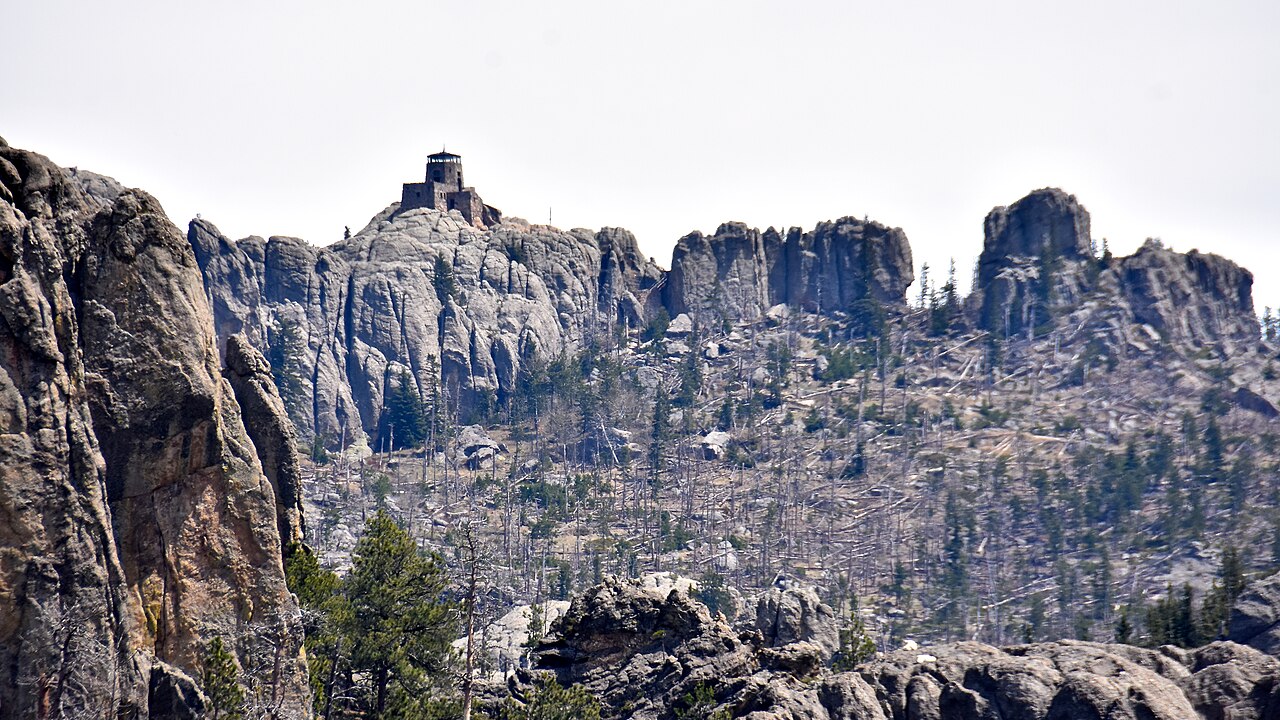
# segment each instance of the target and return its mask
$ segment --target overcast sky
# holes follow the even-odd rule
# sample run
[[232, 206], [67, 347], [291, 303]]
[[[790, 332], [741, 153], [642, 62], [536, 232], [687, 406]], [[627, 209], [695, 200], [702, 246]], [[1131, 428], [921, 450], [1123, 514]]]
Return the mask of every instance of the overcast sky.
[[918, 266], [927, 261], [942, 275], [951, 256], [966, 282], [981, 246], [983, 216], [1036, 188], [1055, 185], [1077, 195], [1093, 215], [1093, 235], [1126, 254], [1151, 235], [1180, 250], [1216, 251], [1254, 270], [1256, 306], [1280, 304], [1280, 2], [898, 2], [438, 2], [94, 2], [0, 0], [6, 73], [0, 100], [0, 132], [12, 145], [37, 150], [61, 164], [99, 171], [156, 195], [180, 227], [199, 212], [230, 236], [293, 235], [326, 245], [399, 198], [401, 182], [421, 181], [426, 155], [445, 146], [463, 156], [467, 182], [504, 213], [564, 227], [626, 226], [664, 268], [679, 236], [735, 219], [760, 227], [804, 226], [845, 215], [866, 216], [907, 231]]

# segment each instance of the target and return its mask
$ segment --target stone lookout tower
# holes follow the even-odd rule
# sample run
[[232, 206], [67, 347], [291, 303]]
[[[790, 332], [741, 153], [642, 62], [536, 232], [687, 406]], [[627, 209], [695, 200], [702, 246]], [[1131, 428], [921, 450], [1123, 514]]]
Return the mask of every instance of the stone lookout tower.
[[461, 156], [443, 150], [428, 157], [424, 183], [404, 183], [400, 211], [418, 208], [430, 208], [443, 212], [458, 210], [469, 223], [482, 229], [496, 225], [500, 220], [501, 214], [497, 209], [484, 204], [474, 188], [464, 186]]

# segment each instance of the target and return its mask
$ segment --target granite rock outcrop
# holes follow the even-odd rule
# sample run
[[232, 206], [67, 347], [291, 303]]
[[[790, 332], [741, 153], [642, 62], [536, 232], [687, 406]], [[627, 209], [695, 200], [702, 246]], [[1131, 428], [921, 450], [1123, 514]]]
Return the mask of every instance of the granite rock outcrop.
[[438, 384], [450, 404], [463, 410], [491, 405], [513, 391], [522, 362], [546, 361], [607, 336], [616, 324], [639, 325], [646, 319], [648, 297], [663, 275], [641, 254], [632, 235], [616, 228], [565, 231], [509, 220], [489, 231], [478, 230], [451, 214], [422, 208], [396, 214], [394, 205], [351, 238], [322, 249], [291, 238], [228, 240], [206, 221], [192, 221], [188, 236], [200, 265], [220, 336], [243, 333], [251, 344], [270, 355], [284, 325], [296, 329], [298, 346], [289, 350], [300, 381], [297, 396], [284, 399], [305, 444], [317, 437], [333, 448], [364, 433], [376, 437], [385, 393], [406, 373], [425, 398]]
[[1186, 352], [1214, 344], [1229, 354], [1258, 340], [1259, 328], [1252, 304], [1252, 274], [1223, 257], [1192, 250], [1184, 254], [1168, 249], [1159, 240], [1149, 240], [1134, 254], [1123, 258], [1095, 257], [1088, 212], [1075, 197], [1053, 187], [1035, 191], [1008, 207], [997, 207], [989, 213], [984, 224], [985, 238], [971, 303], [978, 326], [1003, 338], [1040, 336], [1060, 325], [1075, 328], [1065, 339], [1105, 340], [1115, 348], [1145, 349], [1154, 346]]
[[892, 306], [904, 306], [906, 289], [914, 280], [911, 251], [903, 230], [871, 221], [848, 217], [820, 223], [809, 233], [793, 227], [785, 235], [772, 228], [762, 232], [740, 223], [723, 223], [711, 237], [695, 232], [678, 241], [664, 288], [664, 303], [672, 316], [685, 313], [704, 325], [715, 325], [722, 321], [754, 320], [774, 305], [783, 304], [814, 312], [858, 312], [860, 302]]
[[[308, 693], [296, 606], [284, 583], [275, 494], [264, 474], [230, 385], [222, 376], [212, 321], [191, 247], [150, 196], [89, 173], [66, 172], [41, 156], [0, 144], [0, 340], [6, 351], [0, 362], [3, 438], [0, 448], [0, 526], [0, 599], [12, 612], [0, 613], [0, 715], [102, 718], [173, 716], [175, 698], [200, 699], [184, 675], [197, 675], [207, 641], [220, 636], [235, 650], [245, 681], [259, 704], [284, 718], [302, 713]], [[167, 709], [149, 705], [163, 698]]]
[[[859, 676], [847, 674], [822, 680], [823, 648], [807, 639], [766, 638], [754, 628], [736, 632], [721, 618], [713, 618], [705, 605], [692, 599], [679, 585], [671, 587], [610, 578], [573, 601], [567, 613], [551, 625], [551, 636], [537, 647], [535, 670], [553, 673], [561, 684], [580, 684], [603, 703], [606, 717], [663, 718], [683, 717], [697, 697], [736, 718], [829, 718], [828, 704], [845, 714], [832, 717], [880, 718], [874, 692]], [[527, 672], [516, 675], [515, 693], [518, 697], [533, 675]], [[777, 607], [777, 593], [771, 602], [762, 602], [763, 607]], [[787, 596], [798, 605], [803, 592]]]
[[1274, 574], [1251, 585], [1234, 604], [1230, 618], [1229, 639], [1255, 648], [1274, 657], [1280, 658], [1280, 574]]
[[[553, 673], [562, 684], [579, 683], [604, 703], [604, 717], [671, 718], [686, 716], [695, 697], [702, 713], [760, 720], [782, 718], [925, 720], [1000, 718], [1024, 720], [1107, 719], [1271, 718], [1280, 712], [1280, 660], [1235, 642], [1217, 642], [1191, 651], [1166, 646], [1158, 649], [1070, 640], [998, 648], [973, 641], [900, 650], [873, 659], [848, 672], [832, 673], [814, 641], [796, 636], [784, 643], [759, 631], [776, 627], [776, 615], [767, 609], [804, 602], [809, 589], [772, 590], [757, 600], [764, 620], [735, 632], [679, 587], [652, 587], [639, 582], [610, 579], [576, 599], [535, 653], [535, 670]], [[514, 678], [512, 689], [518, 697], [534, 675], [525, 671]]]

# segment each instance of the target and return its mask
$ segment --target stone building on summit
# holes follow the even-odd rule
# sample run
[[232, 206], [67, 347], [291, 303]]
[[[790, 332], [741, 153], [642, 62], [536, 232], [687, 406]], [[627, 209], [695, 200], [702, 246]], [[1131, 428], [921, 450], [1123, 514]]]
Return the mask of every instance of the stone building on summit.
[[461, 156], [443, 150], [428, 157], [424, 183], [404, 183], [400, 211], [418, 208], [430, 208], [443, 212], [458, 210], [470, 224], [482, 229], [492, 227], [500, 222], [501, 214], [497, 209], [485, 204], [473, 187], [464, 187]]

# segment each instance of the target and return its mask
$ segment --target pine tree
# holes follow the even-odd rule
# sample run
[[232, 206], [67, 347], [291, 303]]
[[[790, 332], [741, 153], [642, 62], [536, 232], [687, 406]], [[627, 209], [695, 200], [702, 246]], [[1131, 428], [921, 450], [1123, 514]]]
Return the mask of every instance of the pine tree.
[[266, 355], [272, 374], [272, 378], [285, 405], [287, 415], [297, 425], [302, 427], [307, 425], [305, 374], [303, 366], [303, 358], [305, 347], [297, 322], [277, 317], [275, 324], [268, 331], [268, 347]]
[[225, 646], [221, 637], [215, 637], [206, 645], [201, 676], [202, 688], [210, 702], [211, 720], [238, 720], [243, 717], [244, 694], [238, 680], [238, 668], [235, 657]]
[[338, 594], [342, 583], [336, 574], [321, 567], [315, 554], [304, 545], [295, 543], [288, 548], [285, 555], [286, 586], [297, 597], [302, 613], [305, 647], [308, 659], [309, 682], [311, 686], [314, 715], [322, 715], [332, 693], [343, 645], [336, 618], [340, 615], [344, 599]]
[[342, 587], [349, 607], [345, 615], [345, 633], [350, 646], [351, 674], [364, 685], [363, 703], [374, 718], [391, 717], [389, 710], [415, 705], [439, 695], [438, 680], [445, 677], [451, 662], [450, 643], [457, 633], [454, 604], [444, 599], [446, 580], [439, 557], [422, 552], [407, 532], [382, 510], [370, 518], [353, 554], [352, 568]]
[[857, 666], [873, 657], [876, 651], [876, 644], [867, 631], [858, 609], [858, 596], [850, 594], [850, 610], [847, 624], [839, 631], [840, 643], [839, 649], [833, 659], [833, 669], [839, 672], [851, 670]]
[[498, 713], [499, 720], [600, 720], [601, 706], [598, 700], [580, 686], [563, 687], [553, 678], [547, 678], [539, 682], [526, 696], [524, 704], [509, 698], [501, 706]]
[[1123, 608], [1115, 625], [1115, 642], [1123, 644], [1130, 644], [1133, 636], [1133, 628], [1129, 618], [1129, 608]]
[[384, 402], [382, 421], [380, 425], [380, 441], [392, 449], [399, 449], [419, 446], [426, 438], [429, 430], [427, 409], [419, 396], [414, 383], [407, 370], [402, 370], [396, 382], [389, 391]]
[[438, 300], [442, 306], [447, 305], [457, 295], [457, 286], [454, 278], [453, 269], [449, 262], [447, 262], [442, 254], [436, 256], [433, 269], [432, 281]]
[[648, 454], [648, 459], [650, 471], [650, 483], [655, 492], [660, 487], [663, 468], [663, 460], [667, 444], [670, 437], [669, 418], [670, 412], [670, 402], [664, 390], [659, 387], [655, 401], [651, 427], [651, 436]]

